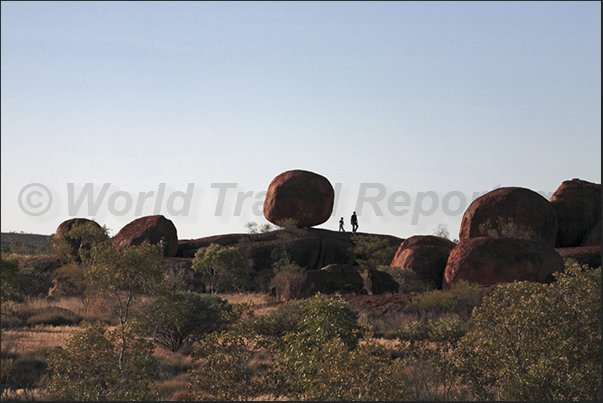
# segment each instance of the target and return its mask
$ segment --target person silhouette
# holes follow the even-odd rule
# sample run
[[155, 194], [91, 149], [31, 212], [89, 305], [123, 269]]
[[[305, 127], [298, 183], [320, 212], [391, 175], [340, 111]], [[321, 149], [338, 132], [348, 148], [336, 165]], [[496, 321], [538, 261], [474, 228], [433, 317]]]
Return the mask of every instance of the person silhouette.
[[342, 216], [339, 222], [339, 231], [341, 232], [345, 232], [344, 227], [344, 219]]
[[351, 217], [352, 232], [355, 233], [356, 233], [358, 226], [358, 221], [357, 216], [355, 211], [354, 211]]

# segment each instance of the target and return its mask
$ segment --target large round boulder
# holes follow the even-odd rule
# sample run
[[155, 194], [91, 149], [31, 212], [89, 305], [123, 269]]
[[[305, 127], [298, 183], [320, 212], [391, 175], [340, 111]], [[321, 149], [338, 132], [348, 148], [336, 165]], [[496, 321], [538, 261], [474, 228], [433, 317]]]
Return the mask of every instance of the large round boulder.
[[162, 215], [154, 215], [139, 218], [132, 221], [122, 228], [114, 237], [113, 244], [117, 249], [121, 249], [127, 246], [142, 244], [145, 240], [152, 244], [163, 244], [163, 257], [175, 257], [178, 250], [178, 240], [176, 228], [172, 221], [166, 218]]
[[538, 193], [522, 187], [503, 187], [491, 191], [473, 201], [464, 213], [461, 224], [459, 238], [461, 240], [477, 237], [506, 238], [527, 239], [540, 241], [551, 248], [555, 248], [558, 228], [556, 212], [551, 203]]
[[523, 281], [530, 281], [547, 283], [553, 280], [553, 272], [564, 271], [564, 260], [556, 250], [538, 241], [508, 238], [499, 238], [478, 237], [461, 240], [451, 251], [444, 273], [443, 289], [449, 289], [451, 284], [460, 280], [464, 280], [484, 286], [489, 286], [504, 282]]
[[397, 267], [415, 272], [420, 280], [429, 284], [438, 289], [442, 289], [442, 279], [449, 255], [456, 244], [451, 241], [441, 237], [429, 235], [417, 235], [405, 239], [400, 245], [390, 265], [392, 267]]
[[[55, 241], [65, 240], [70, 249], [70, 254], [75, 257], [78, 255], [78, 251], [80, 247], [80, 242], [67, 236], [68, 232], [75, 226], [84, 225], [90, 223], [89, 225], [91, 225], [100, 229], [101, 227], [96, 221], [84, 218], [73, 218], [62, 222], [57, 228], [55, 232], [54, 237]], [[83, 244], [82, 247], [84, 248], [88, 248], [91, 246]]]
[[578, 179], [571, 179], [563, 182], [551, 197], [550, 201], [556, 212], [558, 220], [558, 234], [556, 247], [572, 247], [581, 245], [584, 237], [600, 222], [601, 216], [601, 185]]
[[302, 170], [290, 170], [282, 173], [273, 179], [268, 188], [263, 207], [264, 216], [271, 223], [279, 225], [286, 220], [290, 220], [300, 227], [309, 227], [318, 225], [327, 221], [332, 213], [334, 201], [334, 190], [327, 178], [315, 173]]

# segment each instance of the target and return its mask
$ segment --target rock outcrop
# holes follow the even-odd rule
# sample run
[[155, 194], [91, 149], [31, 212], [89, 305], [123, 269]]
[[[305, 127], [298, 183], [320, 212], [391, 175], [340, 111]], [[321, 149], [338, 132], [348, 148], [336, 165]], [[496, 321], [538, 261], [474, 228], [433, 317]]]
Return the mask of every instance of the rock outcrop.
[[323, 176], [312, 172], [301, 170], [290, 170], [282, 173], [273, 179], [268, 188], [263, 208], [264, 216], [270, 222], [279, 226], [284, 220], [290, 220], [300, 227], [309, 227], [318, 225], [327, 221], [332, 213], [334, 200], [334, 190], [330, 182]]
[[[336, 263], [354, 265], [355, 255], [349, 250], [353, 245], [352, 232], [340, 232], [315, 228], [301, 230], [282, 229], [258, 234], [233, 234], [213, 236], [191, 240], [179, 240], [177, 256], [193, 258], [198, 249], [214, 243], [227, 247], [234, 246], [238, 248], [244, 256], [251, 260], [252, 272], [259, 272], [263, 270], [271, 269], [273, 263], [285, 249], [293, 262], [308, 270], [319, 270], [327, 265]], [[370, 234], [387, 240], [388, 244], [398, 247], [404, 239], [389, 235]], [[358, 236], [364, 233], [357, 233]]]
[[399, 267], [405, 270], [411, 270], [417, 274], [418, 279], [431, 285], [435, 288], [441, 289], [444, 272], [450, 253], [456, 244], [451, 241], [442, 237], [427, 235], [417, 235], [405, 239], [400, 245], [390, 265], [392, 267]]
[[154, 215], [139, 218], [132, 221], [122, 228], [115, 236], [113, 242], [114, 246], [119, 249], [132, 245], [137, 245], [142, 244], [145, 240], [152, 244], [159, 244], [163, 242], [163, 257], [175, 257], [178, 251], [178, 242], [177, 231], [172, 221], [166, 218], [162, 215]]
[[601, 185], [578, 179], [571, 179], [563, 182], [551, 197], [550, 200], [556, 212], [558, 220], [558, 234], [556, 242], [556, 247], [573, 247], [582, 245], [584, 239], [589, 233], [601, 220]]
[[505, 238], [476, 237], [461, 240], [452, 250], [447, 263], [444, 274], [443, 289], [448, 289], [451, 284], [461, 279], [484, 286], [489, 286], [500, 283], [518, 281], [550, 282], [553, 278], [552, 273], [564, 270], [564, 260], [556, 250], [539, 241]]
[[551, 203], [539, 194], [529, 189], [518, 187], [503, 187], [491, 191], [473, 201], [464, 213], [461, 224], [459, 237], [461, 241], [471, 238], [480, 237], [530, 239], [542, 242], [554, 249], [556, 243], [558, 227], [556, 212]]

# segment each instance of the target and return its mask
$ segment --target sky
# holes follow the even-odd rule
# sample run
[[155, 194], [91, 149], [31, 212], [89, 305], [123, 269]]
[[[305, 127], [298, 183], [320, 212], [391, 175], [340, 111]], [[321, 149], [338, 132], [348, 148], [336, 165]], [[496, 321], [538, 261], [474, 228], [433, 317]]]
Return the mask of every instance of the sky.
[[140, 216], [162, 214], [175, 224], [180, 240], [248, 231], [248, 223], [266, 224], [261, 205], [270, 182], [280, 173], [299, 168], [327, 177], [336, 194], [332, 217], [317, 227], [336, 231], [341, 216], [349, 232], [352, 211], [359, 213], [359, 231], [402, 237], [433, 234], [439, 226], [457, 238], [463, 213], [473, 199], [498, 187], [526, 187], [548, 199], [563, 181], [575, 178], [601, 184], [601, 2], [586, 2], [35, 2], [1, 1], [1, 230], [51, 235], [62, 221], [79, 216], [107, 226], [111, 236]]

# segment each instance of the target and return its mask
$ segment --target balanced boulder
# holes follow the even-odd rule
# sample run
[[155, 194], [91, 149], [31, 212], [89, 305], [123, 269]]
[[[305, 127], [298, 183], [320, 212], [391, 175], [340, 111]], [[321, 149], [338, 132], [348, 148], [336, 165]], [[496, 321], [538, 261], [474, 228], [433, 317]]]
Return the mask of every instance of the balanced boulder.
[[334, 190], [330, 182], [323, 176], [312, 172], [301, 170], [290, 170], [282, 173], [273, 179], [268, 188], [263, 207], [264, 216], [271, 223], [279, 225], [288, 220], [294, 223], [299, 227], [309, 227], [318, 225], [327, 221], [332, 213], [334, 201]]
[[450, 285], [460, 280], [464, 280], [484, 286], [489, 286], [504, 282], [523, 281], [530, 281], [547, 283], [553, 280], [552, 273], [564, 270], [564, 260], [556, 250], [539, 241], [508, 238], [475, 237], [461, 240], [452, 250], [447, 263], [444, 274], [443, 289], [449, 289]]
[[162, 215], [154, 215], [139, 218], [132, 221], [122, 228], [115, 236], [113, 242], [116, 248], [121, 249], [127, 246], [142, 244], [145, 240], [152, 244], [158, 244], [163, 245], [163, 257], [175, 257], [178, 250], [178, 242], [177, 231], [172, 221], [166, 218]]
[[554, 249], [556, 243], [558, 227], [556, 212], [551, 203], [538, 193], [526, 188], [516, 187], [503, 187], [491, 191], [473, 201], [464, 213], [461, 224], [459, 238], [461, 240], [477, 237], [506, 238], [527, 239], [540, 241]]
[[411, 270], [417, 274], [418, 279], [429, 284], [438, 289], [442, 289], [442, 279], [449, 255], [456, 244], [445, 238], [429, 235], [417, 235], [405, 239], [400, 245], [390, 265], [392, 267], [399, 267], [405, 270]]

